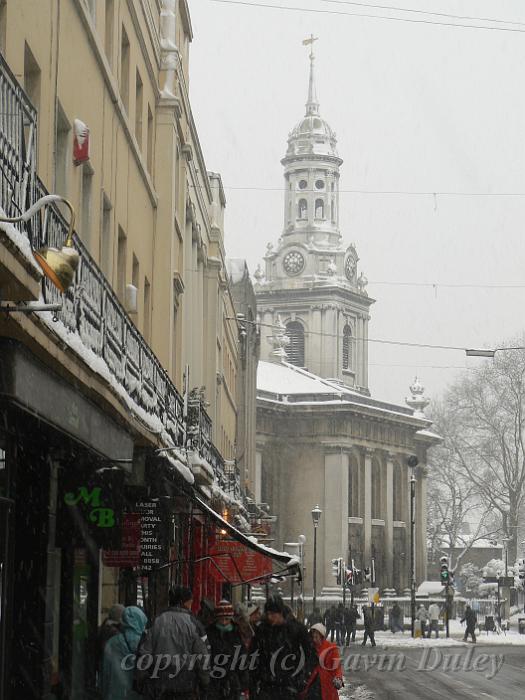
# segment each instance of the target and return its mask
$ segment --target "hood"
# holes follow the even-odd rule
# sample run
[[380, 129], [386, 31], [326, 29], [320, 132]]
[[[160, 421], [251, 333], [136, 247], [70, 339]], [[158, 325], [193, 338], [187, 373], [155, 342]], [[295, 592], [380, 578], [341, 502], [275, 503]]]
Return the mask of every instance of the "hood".
[[134, 606], [130, 606], [125, 608], [122, 614], [122, 619], [121, 626], [123, 631], [129, 632], [140, 637], [144, 632], [147, 622], [147, 617], [141, 608]]

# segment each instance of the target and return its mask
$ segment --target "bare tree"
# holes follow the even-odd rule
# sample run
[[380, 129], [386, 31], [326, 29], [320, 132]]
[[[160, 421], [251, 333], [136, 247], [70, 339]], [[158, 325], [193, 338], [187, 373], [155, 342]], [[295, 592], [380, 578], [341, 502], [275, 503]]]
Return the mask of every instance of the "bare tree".
[[[466, 484], [466, 495], [473, 498], [482, 512], [480, 525], [484, 531], [486, 518], [499, 521], [505, 537], [509, 538], [509, 557], [512, 561], [516, 558], [518, 514], [525, 495], [525, 446], [524, 439], [525, 417], [525, 350], [519, 349], [497, 353], [493, 361], [469, 372], [455, 383], [446, 393], [436, 423], [444, 438], [444, 448], [447, 452], [447, 470], [452, 470], [451, 476], [459, 484]], [[523, 348], [524, 339], [506, 344]]]

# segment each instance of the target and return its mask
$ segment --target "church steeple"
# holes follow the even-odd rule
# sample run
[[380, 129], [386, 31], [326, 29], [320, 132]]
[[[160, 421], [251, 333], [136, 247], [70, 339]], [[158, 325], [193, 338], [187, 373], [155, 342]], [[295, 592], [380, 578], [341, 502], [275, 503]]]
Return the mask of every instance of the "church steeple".
[[314, 115], [319, 115], [319, 104], [316, 91], [314, 66], [315, 56], [313, 52], [313, 42], [319, 39], [311, 35], [309, 39], [304, 40], [302, 44], [310, 44], [311, 48], [309, 56], [310, 62], [309, 87], [308, 94], [308, 99], [306, 105], [306, 112], [305, 116]]
[[[321, 116], [315, 81], [315, 57], [312, 45], [317, 39], [312, 35], [302, 43], [310, 47], [308, 92], [305, 114], [289, 134], [286, 155], [281, 161], [284, 168], [284, 227], [276, 247], [269, 243], [265, 260], [265, 273], [259, 272], [255, 288], [264, 323], [271, 326], [284, 324], [290, 343], [287, 352], [288, 361], [324, 377], [336, 378], [348, 385], [367, 392], [367, 347], [366, 340], [369, 307], [373, 302], [366, 293], [366, 279], [358, 270], [358, 257], [355, 245], [343, 245], [339, 222], [339, 180], [342, 161], [337, 152], [336, 135], [326, 120]], [[261, 342], [261, 359], [275, 358], [275, 349], [265, 337]]]

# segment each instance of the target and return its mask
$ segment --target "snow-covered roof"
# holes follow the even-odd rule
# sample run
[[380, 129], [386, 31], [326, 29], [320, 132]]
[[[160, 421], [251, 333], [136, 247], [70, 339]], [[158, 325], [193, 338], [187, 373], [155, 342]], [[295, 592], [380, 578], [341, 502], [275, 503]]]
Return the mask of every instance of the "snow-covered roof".
[[[422, 430], [430, 428], [431, 422], [427, 420], [415, 417], [412, 410], [407, 407], [378, 400], [365, 395], [344, 385], [333, 379], [324, 379], [307, 371], [285, 362], [272, 362], [260, 361], [258, 365], [257, 382], [257, 389], [258, 399], [271, 403], [302, 405], [355, 405], [364, 406], [383, 413], [411, 419], [420, 422]], [[434, 440], [439, 437], [431, 433]]]
[[416, 596], [433, 596], [443, 593], [443, 587], [440, 581], [423, 581], [419, 586], [416, 592]]

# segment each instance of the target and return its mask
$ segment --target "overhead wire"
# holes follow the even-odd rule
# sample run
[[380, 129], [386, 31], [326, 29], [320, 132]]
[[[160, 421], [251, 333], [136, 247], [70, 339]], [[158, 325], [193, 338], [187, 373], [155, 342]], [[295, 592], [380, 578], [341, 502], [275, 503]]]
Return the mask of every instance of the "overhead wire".
[[370, 3], [358, 2], [351, 0], [320, 0], [323, 2], [329, 3], [355, 6], [369, 8], [407, 12], [405, 13], [421, 14], [463, 20], [489, 22], [521, 26], [525, 26], [525, 22], [495, 18], [491, 18], [475, 16], [461, 15], [456, 15], [448, 13], [395, 6], [372, 4]]
[[444, 22], [404, 17], [398, 17], [374, 14], [351, 12], [347, 12], [339, 10], [325, 10], [327, 9], [277, 5], [261, 2], [250, 2], [247, 0], [209, 0], [215, 3], [269, 9], [275, 9], [283, 11], [309, 12], [311, 13], [364, 18], [415, 24], [420, 24], [440, 26], [463, 29], [471, 29], [517, 33], [525, 33], [525, 29], [520, 29], [511, 27], [493, 26], [485, 26], [473, 24], [467, 24], [451, 22]]
[[[375, 190], [353, 189], [339, 189], [333, 194], [344, 193], [371, 195], [420, 196], [473, 197], [525, 197], [525, 192], [495, 192], [427, 191], [393, 190]], [[270, 187], [253, 185], [223, 185], [223, 189], [237, 191], [248, 191], [289, 192], [285, 187]], [[314, 192], [321, 195], [326, 192], [324, 190], [304, 189], [299, 190], [294, 190], [295, 194], [310, 193]], [[189, 186], [195, 188], [198, 186], [190, 183]], [[202, 189], [202, 185], [199, 184], [198, 188]]]

